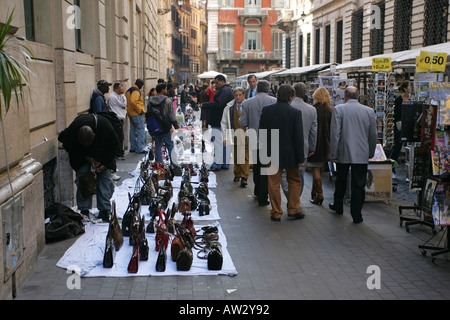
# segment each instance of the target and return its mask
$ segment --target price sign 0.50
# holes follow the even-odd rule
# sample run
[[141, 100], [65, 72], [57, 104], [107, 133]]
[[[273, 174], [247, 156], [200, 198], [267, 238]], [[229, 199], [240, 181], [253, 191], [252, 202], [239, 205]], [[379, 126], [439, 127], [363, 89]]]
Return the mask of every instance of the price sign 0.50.
[[437, 53], [433, 52], [421, 51], [417, 66], [419, 69], [423, 69], [428, 70], [434, 72], [444, 72], [446, 67], [447, 59], [447, 54], [445, 53]]
[[387, 71], [391, 71], [392, 69], [391, 57], [387, 58], [373, 58], [372, 61], [372, 71], [377, 72]]

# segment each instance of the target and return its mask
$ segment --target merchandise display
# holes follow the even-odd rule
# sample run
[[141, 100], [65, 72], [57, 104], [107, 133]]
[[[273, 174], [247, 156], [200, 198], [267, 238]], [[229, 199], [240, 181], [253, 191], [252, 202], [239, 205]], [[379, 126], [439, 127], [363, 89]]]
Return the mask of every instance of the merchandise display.
[[151, 156], [146, 156], [130, 174], [132, 178], [125, 180], [121, 186], [116, 188], [112, 199], [113, 209], [113, 218], [111, 224], [89, 222], [85, 226], [86, 232], [74, 244], [57, 263], [57, 267], [66, 268], [75, 265], [80, 269], [82, 277], [108, 277], [194, 275], [224, 275], [233, 276], [238, 273], [228, 252], [226, 238], [219, 223], [220, 218], [216, 196], [213, 190], [217, 185], [215, 173], [208, 171], [208, 166], [204, 160], [211, 152], [210, 144], [198, 137], [201, 132], [190, 125], [181, 130], [176, 151], [178, 158], [177, 165], [169, 165], [169, 156], [163, 148], [164, 163], [156, 163]]

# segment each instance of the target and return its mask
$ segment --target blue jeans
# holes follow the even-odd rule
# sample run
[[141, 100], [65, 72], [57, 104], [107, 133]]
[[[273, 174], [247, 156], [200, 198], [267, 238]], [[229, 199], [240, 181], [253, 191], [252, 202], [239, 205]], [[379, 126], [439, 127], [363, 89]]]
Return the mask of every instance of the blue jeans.
[[223, 146], [223, 140], [221, 130], [221, 128], [217, 127], [212, 127], [212, 137], [211, 141], [213, 142], [214, 148], [214, 162], [211, 167], [217, 169], [227, 169], [230, 167], [231, 157], [231, 149], [227, 144], [227, 148]]
[[163, 162], [162, 149], [162, 145], [164, 141], [164, 143], [168, 152], [171, 164], [173, 164], [172, 159], [172, 152], [174, 148], [174, 144], [172, 140], [172, 133], [168, 132], [170, 133], [155, 134], [154, 136], [155, 146], [155, 161], [161, 163]]
[[[97, 207], [100, 211], [105, 210], [111, 210], [111, 199], [113, 195], [115, 188], [112, 178], [111, 170], [106, 169], [102, 172], [97, 174], [97, 196], [96, 194], [97, 202]], [[92, 208], [92, 196], [85, 198], [81, 195], [80, 188], [78, 187], [76, 197], [78, 209], [81, 211], [84, 210], [88, 210]], [[78, 185], [79, 178], [83, 175], [89, 173], [91, 170], [91, 164], [85, 164], [76, 174], [76, 184]]]
[[144, 151], [145, 143], [146, 139], [145, 122], [144, 117], [140, 115], [137, 116], [132, 118], [130, 118], [130, 150], [139, 153]]

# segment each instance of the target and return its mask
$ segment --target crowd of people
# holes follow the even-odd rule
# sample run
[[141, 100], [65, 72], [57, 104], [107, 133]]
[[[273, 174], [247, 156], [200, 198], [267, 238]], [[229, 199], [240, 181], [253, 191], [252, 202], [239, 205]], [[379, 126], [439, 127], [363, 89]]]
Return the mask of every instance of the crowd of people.
[[[243, 188], [247, 187], [251, 169], [254, 183], [254, 193], [260, 207], [271, 205], [271, 221], [280, 221], [284, 211], [281, 204], [281, 190], [287, 198], [287, 216], [292, 219], [302, 219], [306, 216], [301, 210], [300, 200], [305, 184], [304, 173], [307, 168], [312, 171], [311, 204], [323, 205], [322, 170], [328, 162], [336, 162], [337, 174], [334, 198], [329, 208], [341, 216], [344, 212], [343, 204], [347, 186], [347, 177], [351, 168], [351, 213], [354, 223], [361, 223], [363, 219], [361, 212], [365, 196], [365, 186], [369, 159], [373, 158], [377, 144], [376, 117], [374, 110], [358, 103], [359, 93], [357, 87], [348, 87], [345, 92], [345, 103], [333, 108], [328, 90], [319, 87], [313, 95], [314, 104], [310, 106], [305, 84], [282, 85], [274, 91], [269, 82], [249, 75], [247, 89], [240, 87], [232, 88], [223, 75], [217, 75], [212, 84], [201, 87], [178, 86], [159, 80], [157, 86], [148, 93], [149, 104], [145, 107], [142, 89], [145, 81], [139, 79], [125, 92], [124, 84], [99, 81], [91, 97], [89, 114], [81, 115], [65, 130], [59, 135], [59, 140], [68, 153], [71, 165], [76, 174], [78, 208], [83, 215], [88, 215], [92, 205], [92, 196], [81, 193], [80, 179], [84, 175], [93, 171], [97, 180], [97, 205], [102, 219], [107, 222], [111, 214], [111, 204], [117, 167], [116, 160], [124, 160], [124, 130], [126, 118], [130, 119], [129, 137], [130, 141], [130, 153], [146, 154], [147, 137], [146, 120], [149, 116], [149, 110], [157, 110], [159, 114], [164, 115], [168, 124], [163, 130], [151, 136], [155, 147], [155, 162], [163, 162], [161, 149], [164, 144], [170, 156], [174, 147], [172, 132], [180, 127], [176, 114], [186, 115], [188, 105], [199, 111], [203, 130], [211, 129], [214, 148], [214, 161], [209, 170], [216, 172], [229, 169], [234, 163], [234, 180]], [[112, 85], [114, 91], [105, 99]]]

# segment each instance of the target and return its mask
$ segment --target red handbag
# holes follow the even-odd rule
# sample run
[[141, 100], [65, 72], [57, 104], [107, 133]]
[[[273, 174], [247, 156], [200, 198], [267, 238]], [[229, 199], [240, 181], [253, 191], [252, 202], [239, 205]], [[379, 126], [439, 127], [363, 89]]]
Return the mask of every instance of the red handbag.
[[140, 256], [140, 237], [138, 237], [136, 243], [134, 247], [133, 254], [129, 263], [128, 268], [128, 273], [135, 274], [138, 272]]
[[[160, 250], [162, 244], [167, 251], [168, 246], [169, 238], [170, 237], [165, 236], [164, 238], [162, 232], [158, 231], [155, 238], [156, 246], [155, 244], [155, 249], [158, 253]], [[167, 231], [167, 226], [165, 222], [167, 218], [165, 213], [163, 210], [159, 210], [159, 220], [158, 225], [163, 231]]]

